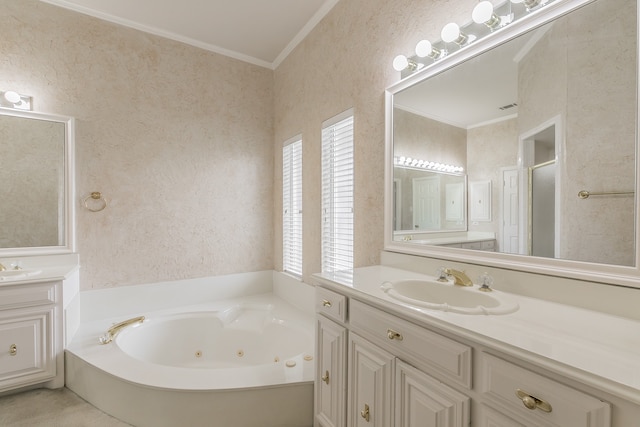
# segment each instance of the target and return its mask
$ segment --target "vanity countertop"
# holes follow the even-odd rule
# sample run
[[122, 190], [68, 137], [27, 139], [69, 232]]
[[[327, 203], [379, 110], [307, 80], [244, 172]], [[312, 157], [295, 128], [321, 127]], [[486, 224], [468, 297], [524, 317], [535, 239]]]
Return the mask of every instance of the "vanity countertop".
[[0, 263], [10, 270], [12, 265], [16, 263], [22, 269], [16, 272], [24, 271], [25, 275], [3, 277], [0, 274], [0, 287], [10, 285], [32, 283], [46, 281], [50, 281], [65, 280], [73, 273], [79, 269], [79, 260], [77, 254], [64, 254], [60, 255], [54, 255], [27, 257], [22, 257], [4, 258], [0, 259]]
[[[640, 404], [640, 322], [633, 320], [561, 304], [493, 290], [497, 296], [517, 302], [520, 308], [514, 313], [499, 315], [469, 315], [422, 308], [403, 303], [387, 295], [380, 286], [385, 282], [403, 280], [434, 280], [431, 276], [385, 266], [371, 266], [341, 272], [316, 274], [312, 277], [320, 285], [370, 304], [390, 313], [422, 325], [441, 330], [481, 344], [487, 344], [501, 351], [560, 374], [570, 374], [584, 383]], [[501, 288], [498, 282], [493, 289]]]

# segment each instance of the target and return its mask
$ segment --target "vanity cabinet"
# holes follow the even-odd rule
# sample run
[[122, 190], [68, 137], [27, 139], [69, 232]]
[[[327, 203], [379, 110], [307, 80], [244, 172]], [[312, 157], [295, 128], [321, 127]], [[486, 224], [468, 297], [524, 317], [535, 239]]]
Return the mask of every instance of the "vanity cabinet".
[[57, 316], [59, 315], [58, 302], [61, 291], [61, 282], [44, 282], [40, 283], [7, 285], [0, 286], [0, 392], [22, 387], [51, 381], [53, 386], [59, 387], [63, 385], [63, 374], [58, 370], [57, 338], [59, 334]]
[[[315, 426], [330, 427], [340, 426], [453, 427], [628, 427], [628, 420], [636, 419], [640, 411], [632, 402], [625, 402], [588, 386], [583, 386], [574, 378], [557, 375], [495, 349], [485, 341], [475, 341], [449, 333], [444, 334], [429, 325], [408, 320], [393, 312], [394, 308], [385, 304], [383, 309], [353, 295], [346, 296], [318, 285], [316, 289], [317, 327], [317, 361]], [[618, 412], [617, 417], [611, 411], [615, 407]]]
[[314, 425], [324, 427], [344, 427], [346, 419], [347, 328], [343, 325], [346, 318], [346, 297], [325, 289], [317, 288], [316, 293], [316, 310], [318, 314], [316, 321], [316, 368]]

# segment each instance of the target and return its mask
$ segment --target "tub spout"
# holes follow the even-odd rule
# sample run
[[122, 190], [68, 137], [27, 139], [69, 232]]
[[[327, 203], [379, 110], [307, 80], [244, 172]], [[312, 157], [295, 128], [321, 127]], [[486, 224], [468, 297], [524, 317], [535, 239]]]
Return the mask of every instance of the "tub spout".
[[100, 344], [107, 344], [111, 342], [122, 329], [133, 324], [142, 322], [145, 320], [145, 316], [141, 316], [132, 318], [113, 325], [107, 331], [103, 336], [99, 337]]

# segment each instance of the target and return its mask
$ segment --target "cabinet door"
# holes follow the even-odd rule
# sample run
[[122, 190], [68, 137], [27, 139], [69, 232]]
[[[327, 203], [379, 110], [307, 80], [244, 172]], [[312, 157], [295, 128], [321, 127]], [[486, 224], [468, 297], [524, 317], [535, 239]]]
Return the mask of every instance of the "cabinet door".
[[318, 316], [316, 323], [316, 363], [315, 396], [315, 425], [325, 427], [344, 427], [346, 418], [346, 399], [345, 395], [346, 375], [346, 345], [347, 329], [322, 316]]
[[0, 392], [18, 386], [33, 384], [53, 378], [56, 373], [56, 368], [53, 341], [52, 319], [54, 309], [50, 307], [42, 308], [37, 308], [30, 309], [7, 310], [0, 313]]
[[470, 422], [470, 407], [469, 398], [417, 369], [399, 360], [396, 363], [395, 427], [468, 427]]
[[388, 427], [392, 425], [393, 415], [392, 409], [393, 377], [394, 373], [395, 357], [391, 354], [370, 343], [354, 333], [349, 333], [349, 363], [348, 368], [349, 372], [348, 423], [349, 427]]

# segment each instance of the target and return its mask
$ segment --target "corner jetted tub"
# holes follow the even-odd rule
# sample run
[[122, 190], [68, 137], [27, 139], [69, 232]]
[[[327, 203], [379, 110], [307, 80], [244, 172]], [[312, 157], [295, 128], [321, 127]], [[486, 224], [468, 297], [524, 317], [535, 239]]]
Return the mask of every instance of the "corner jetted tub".
[[313, 358], [314, 341], [313, 320], [272, 296], [264, 296], [261, 301], [236, 301], [224, 307], [198, 307], [147, 314], [116, 331], [110, 343], [101, 344], [99, 339], [111, 325], [103, 323], [101, 331], [96, 325], [71, 343], [66, 354], [67, 386], [95, 406], [124, 421], [139, 427], [150, 426], [156, 427], [184, 425], [199, 426], [307, 426], [312, 424], [314, 363]]

